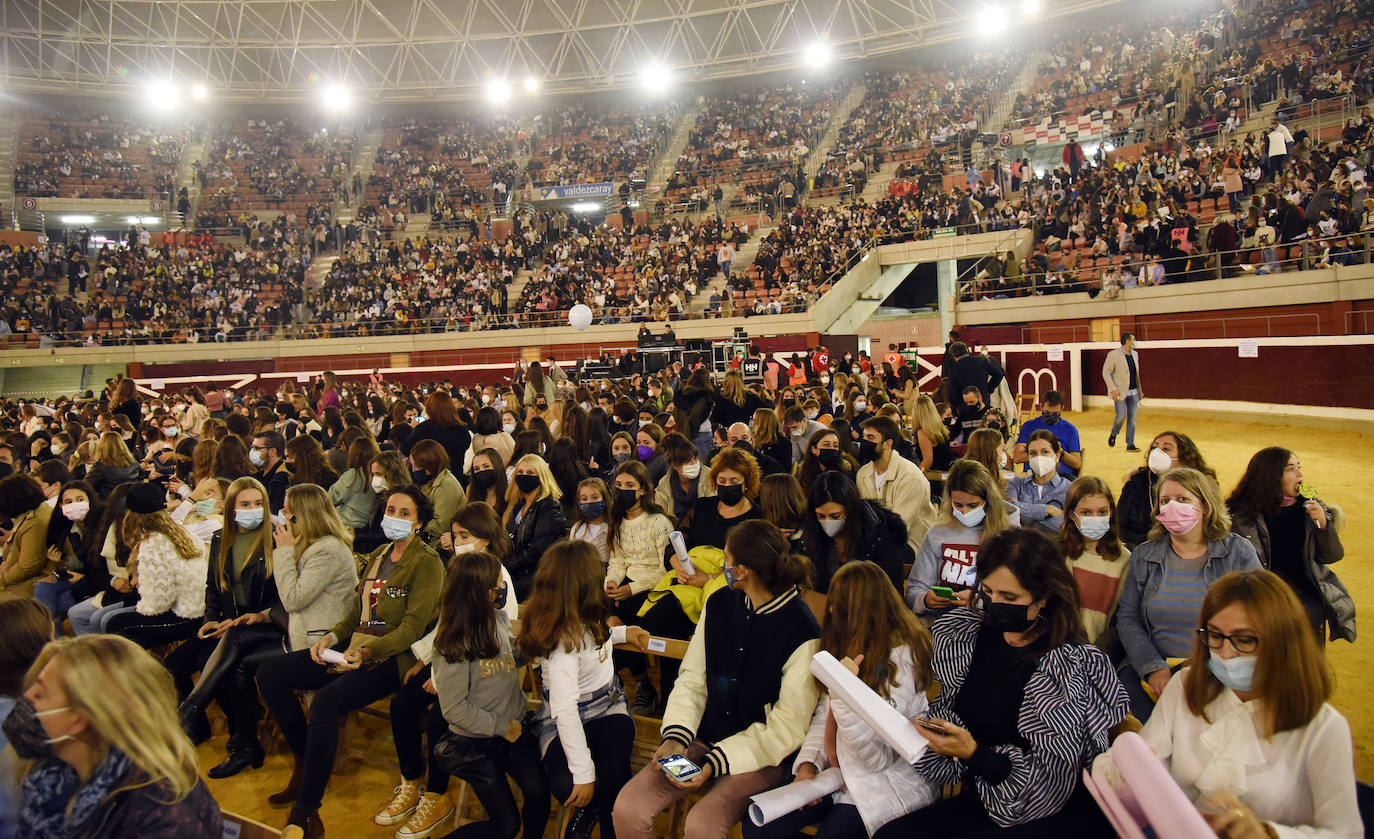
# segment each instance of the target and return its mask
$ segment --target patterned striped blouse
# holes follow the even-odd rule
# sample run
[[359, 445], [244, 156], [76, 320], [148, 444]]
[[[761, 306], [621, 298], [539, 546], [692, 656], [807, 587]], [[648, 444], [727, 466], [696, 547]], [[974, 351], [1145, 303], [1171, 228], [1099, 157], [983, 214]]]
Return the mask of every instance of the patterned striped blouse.
[[[1130, 711], [1127, 697], [1106, 654], [1093, 646], [1068, 644], [1053, 649], [1042, 655], [1024, 690], [1017, 727], [1028, 748], [1010, 744], [993, 747], [1010, 765], [1010, 771], [995, 783], [969, 771], [965, 761], [927, 751], [916, 763], [917, 770], [938, 786], [972, 781], [989, 817], [1002, 828], [1025, 823], [1056, 814], [1075, 791], [1083, 770], [1109, 746], [1109, 733]], [[954, 707], [972, 659], [982, 624], [979, 613], [959, 607], [933, 625], [933, 670], [943, 689], [930, 706], [930, 715], [964, 725]]]

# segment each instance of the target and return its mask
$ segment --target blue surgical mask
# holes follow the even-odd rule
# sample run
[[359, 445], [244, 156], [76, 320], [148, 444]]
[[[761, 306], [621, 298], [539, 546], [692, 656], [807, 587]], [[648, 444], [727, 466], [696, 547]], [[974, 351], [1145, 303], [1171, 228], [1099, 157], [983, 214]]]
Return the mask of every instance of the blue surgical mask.
[[240, 529], [247, 530], [255, 530], [262, 524], [264, 517], [264, 511], [261, 507], [251, 509], [235, 509], [235, 523]]
[[962, 524], [967, 527], [972, 528], [980, 526], [983, 522], [986, 516], [986, 503], [978, 508], [965, 512], [955, 508], [952, 509], [954, 517]]
[[385, 536], [393, 542], [402, 541], [411, 536], [413, 532], [413, 523], [409, 521], [388, 515], [384, 515], [381, 522], [381, 528]]
[[1257, 657], [1252, 655], [1244, 656], [1238, 656], [1227, 659], [1219, 657], [1214, 653], [1209, 653], [1208, 662], [1208, 668], [1221, 683], [1234, 691], [1247, 692], [1251, 690], [1257, 661]]
[[727, 565], [723, 565], [723, 573], [728, 587], [733, 587], [738, 580], [738, 578], [733, 574], [731, 566]]
[[198, 516], [204, 517], [208, 517], [214, 514], [215, 500], [214, 498], [200, 500], [195, 502], [195, 511]]

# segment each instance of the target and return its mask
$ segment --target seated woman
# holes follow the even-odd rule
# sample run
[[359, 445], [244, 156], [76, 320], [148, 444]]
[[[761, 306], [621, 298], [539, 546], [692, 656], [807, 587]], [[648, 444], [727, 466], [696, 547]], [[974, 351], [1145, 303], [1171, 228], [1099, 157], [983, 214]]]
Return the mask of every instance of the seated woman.
[[483, 502], [492, 507], [499, 515], [504, 511], [508, 486], [505, 463], [495, 448], [481, 448], [472, 455], [470, 467], [471, 476], [466, 490], [465, 503]]
[[1203, 600], [1189, 665], [1170, 681], [1141, 734], [1189, 798], [1196, 801], [1218, 836], [1270, 837], [1307, 836], [1353, 839], [1366, 835], [1357, 804], [1351, 731], [1345, 718], [1328, 703], [1334, 687], [1331, 671], [1307, 627], [1307, 612], [1284, 581], [1269, 571], [1255, 569], [1226, 574], [1212, 584]]
[[127, 508], [127, 492], [136, 484], [126, 483], [118, 486], [107, 496], [96, 530], [99, 543], [99, 558], [87, 567], [87, 577], [76, 586], [91, 594], [73, 605], [67, 612], [74, 634], [104, 633], [106, 620], [121, 612], [134, 610], [137, 596], [129, 579], [130, 546], [117, 537]]
[[[433, 512], [428, 500], [418, 487], [407, 485], [388, 490], [382, 526], [392, 542], [366, 557], [365, 573], [348, 613], [309, 649], [279, 656], [261, 664], [257, 673], [260, 690], [296, 761], [286, 788], [268, 798], [273, 806], [293, 805], [287, 824], [299, 827], [305, 837], [321, 837], [325, 831], [318, 812], [337, 752], [340, 722], [344, 715], [393, 694], [400, 686], [402, 675], [416, 662], [410, 648], [434, 622], [444, 569], [438, 556], [420, 537]], [[314, 690], [307, 720], [296, 691]], [[342, 654], [343, 662], [330, 663], [320, 656], [331, 649]]]
[[609, 559], [604, 586], [607, 594], [615, 604], [613, 612], [623, 623], [633, 617], [663, 573], [662, 560], [674, 525], [654, 503], [652, 479], [643, 463], [629, 461], [618, 466], [612, 479], [610, 512], [607, 537]]
[[449, 456], [444, 446], [432, 439], [419, 440], [411, 450], [409, 457], [412, 479], [425, 493], [435, 510], [434, 518], [430, 520], [423, 535], [432, 545], [442, 534], [447, 532], [453, 516], [464, 502], [463, 489], [450, 470]]
[[915, 555], [907, 539], [907, 527], [902, 518], [876, 501], [862, 499], [855, 484], [835, 471], [821, 474], [810, 488], [808, 500], [809, 515], [804, 519], [804, 538], [813, 566], [813, 584], [816, 591], [826, 594], [831, 579], [845, 563], [856, 561], [870, 561], [882, 568], [896, 590], [902, 590], [906, 567], [915, 562]]
[[131, 579], [138, 596], [135, 611], [118, 613], [105, 621], [106, 631], [128, 637], [146, 648], [187, 640], [195, 635], [205, 610], [208, 547], [172, 521], [166, 509], [165, 491], [160, 484], [142, 483], [130, 488], [127, 497], [128, 508], [117, 537], [131, 546]]
[[34, 596], [48, 608], [52, 615], [57, 635], [63, 635], [63, 621], [72, 606], [99, 591], [105, 561], [100, 555], [104, 534], [100, 527], [104, 504], [89, 484], [83, 481], [70, 481], [59, 490], [57, 504], [52, 510], [46, 536], [47, 558], [53, 569], [52, 576], [36, 583]]
[[559, 500], [562, 494], [546, 462], [536, 454], [526, 454], [516, 462], [514, 474], [507, 493], [503, 522], [513, 545], [511, 555], [506, 565], [514, 581], [517, 601], [522, 603], [528, 597], [538, 563], [546, 550], [566, 535], [567, 525]]
[[1109, 487], [1100, 478], [1086, 476], [1076, 479], [1070, 487], [1065, 500], [1066, 520], [1058, 544], [1077, 584], [1081, 603], [1080, 613], [1089, 642], [1105, 650], [1113, 647], [1116, 637], [1114, 618], [1129, 568], [1130, 551], [1121, 545], [1117, 535], [1115, 509]]
[[0, 521], [7, 524], [8, 530], [0, 557], [0, 600], [29, 597], [33, 596], [36, 583], [43, 577], [48, 565], [46, 539], [52, 508], [45, 503], [46, 497], [37, 480], [26, 474], [10, 474], [0, 481]]
[[929, 719], [914, 722], [930, 747], [917, 761], [916, 770], [938, 788], [962, 783], [962, 793], [889, 822], [874, 838], [1002, 836], [998, 828], [1018, 828], [1006, 836], [1107, 835], [1111, 830], [1079, 780], [1085, 763], [1108, 748], [1110, 732], [1126, 718], [1129, 702], [1105, 653], [1087, 643], [1080, 619], [1077, 592], [1072, 576], [1049, 538], [1033, 529], [1019, 528], [997, 534], [984, 543], [977, 560], [978, 607], [956, 609], [934, 624], [932, 663], [941, 692], [931, 704]]
[[[931, 804], [938, 791], [888, 746], [847, 704], [824, 695], [817, 704], [808, 735], [794, 762], [793, 772], [797, 781], [809, 780], [830, 766], [839, 766], [844, 778], [844, 789], [761, 827], [744, 822], [745, 839], [780, 839], [798, 836], [803, 826], [819, 823], [818, 839], [839, 839], [872, 834], [892, 819]], [[865, 560], [846, 563], [833, 577], [827, 599], [828, 616], [821, 637], [821, 648], [833, 655], [910, 720], [924, 715], [928, 705], [925, 691], [931, 681], [931, 635], [922, 623], [916, 619], [881, 568]]]
[[905, 585], [905, 600], [917, 614], [935, 620], [955, 607], [971, 606], [976, 592], [977, 564], [982, 544], [1008, 527], [1006, 512], [1007, 505], [992, 476], [980, 463], [961, 459], [954, 464], [946, 479], [937, 523], [931, 527], [923, 541]]
[[1174, 468], [1161, 475], [1155, 525], [1148, 540], [1134, 549], [1117, 613], [1117, 630], [1128, 660], [1121, 667], [1121, 679], [1131, 697], [1133, 715], [1145, 721], [1173, 674], [1173, 669], [1191, 654], [1197, 613], [1209, 586], [1227, 572], [1261, 567], [1255, 549], [1241, 537], [1231, 533], [1231, 524], [1215, 480], [1192, 468]]
[[[615, 830], [620, 839], [652, 839], [654, 816], [688, 794], [706, 793], [687, 813], [685, 835], [694, 839], [723, 839], [746, 811], [750, 796], [778, 785], [787, 774], [781, 763], [801, 746], [819, 693], [809, 665], [819, 646], [819, 627], [798, 591], [810, 575], [805, 558], [789, 553], [787, 542], [775, 525], [762, 521], [746, 521], [733, 527], [726, 540], [724, 572], [728, 585], [708, 598], [664, 713], [663, 742], [648, 765], [626, 784], [615, 804]], [[682, 754], [702, 768], [700, 773], [683, 782], [668, 778], [656, 760]]]
[[837, 433], [830, 429], [823, 429], [813, 433], [807, 443], [805, 456], [795, 468], [795, 474], [804, 491], [811, 486], [819, 475], [828, 471], [836, 471], [855, 481], [859, 464], [856, 458], [845, 450]]
[[714, 493], [714, 484], [704, 470], [697, 447], [682, 433], [674, 432], [664, 436], [660, 445], [660, 451], [669, 468], [662, 479], [657, 483], [655, 491], [655, 503], [676, 522], [690, 510], [699, 497], [706, 497]]
[[22, 777], [18, 836], [137, 836], [143, 839], [175, 839], [220, 836], [224, 828], [219, 808], [199, 775], [195, 749], [176, 721], [176, 693], [170, 676], [156, 659], [129, 640], [109, 634], [60, 639], [44, 648], [31, 670], [27, 688], [4, 723], [4, 732], [17, 757], [27, 762]]
[[1255, 454], [1227, 502], [1235, 533], [1247, 539], [1258, 553], [1262, 565], [1276, 573], [1288, 583], [1304, 607], [1319, 642], [1325, 644], [1328, 627], [1331, 637], [1355, 641], [1355, 605], [1347, 589], [1329, 566], [1345, 556], [1339, 533], [1344, 517], [1341, 510], [1303, 492], [1303, 473], [1297, 455], [1282, 447], [1268, 447]]
[[1045, 429], [1038, 429], [1030, 435], [1027, 445], [1029, 474], [1012, 479], [1007, 486], [1007, 497], [1019, 512], [1021, 525], [1036, 527], [1051, 536], [1057, 536], [1061, 530], [1064, 516], [1064, 500], [1071, 482], [1067, 477], [1059, 474], [1060, 444], [1053, 432]]
[[1186, 467], [1195, 469], [1215, 479], [1216, 473], [1205, 461], [1195, 443], [1187, 436], [1177, 432], [1167, 431], [1156, 435], [1148, 448], [1145, 465], [1138, 468], [1127, 477], [1117, 502], [1121, 540], [1130, 549], [1147, 540], [1154, 525], [1155, 496], [1160, 475], [1175, 467]]

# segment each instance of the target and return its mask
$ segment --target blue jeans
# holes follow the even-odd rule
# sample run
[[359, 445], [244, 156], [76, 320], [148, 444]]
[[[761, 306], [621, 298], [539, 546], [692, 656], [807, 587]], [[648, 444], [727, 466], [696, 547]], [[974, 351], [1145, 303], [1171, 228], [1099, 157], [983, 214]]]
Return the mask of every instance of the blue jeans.
[[55, 581], [43, 580], [35, 583], [34, 598], [45, 605], [52, 615], [55, 626], [55, 635], [60, 638], [63, 633], [63, 619], [67, 612], [75, 603], [71, 583], [63, 578]]
[[1128, 395], [1123, 396], [1115, 402], [1115, 417], [1110, 434], [1113, 439], [1117, 435], [1124, 421], [1126, 426], [1126, 439], [1128, 447], [1135, 447], [1136, 418], [1140, 399], [1139, 395]]
[[118, 602], [102, 607], [97, 607], [94, 603], [93, 598], [71, 606], [68, 611], [68, 618], [72, 624], [74, 634], [81, 635], [105, 632], [108, 621], [117, 614], [135, 611], [137, 606], [132, 605], [126, 606]]

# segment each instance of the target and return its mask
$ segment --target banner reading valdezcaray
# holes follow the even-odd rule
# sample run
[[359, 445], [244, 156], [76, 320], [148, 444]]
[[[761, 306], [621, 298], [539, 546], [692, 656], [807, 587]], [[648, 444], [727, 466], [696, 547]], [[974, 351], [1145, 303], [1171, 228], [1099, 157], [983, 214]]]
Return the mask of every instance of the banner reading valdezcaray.
[[572, 198], [597, 197], [604, 197], [613, 195], [615, 191], [613, 183], [597, 183], [593, 184], [582, 184], [562, 186], [539, 187], [539, 199], [544, 200], [554, 200]]

